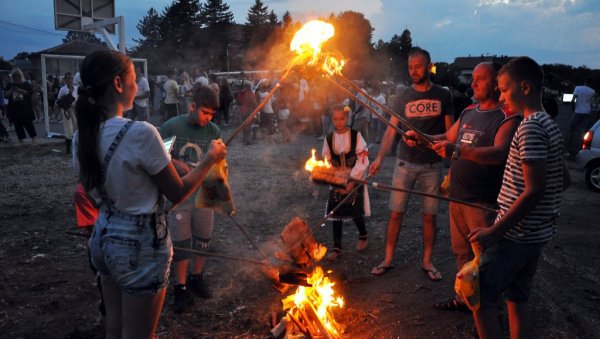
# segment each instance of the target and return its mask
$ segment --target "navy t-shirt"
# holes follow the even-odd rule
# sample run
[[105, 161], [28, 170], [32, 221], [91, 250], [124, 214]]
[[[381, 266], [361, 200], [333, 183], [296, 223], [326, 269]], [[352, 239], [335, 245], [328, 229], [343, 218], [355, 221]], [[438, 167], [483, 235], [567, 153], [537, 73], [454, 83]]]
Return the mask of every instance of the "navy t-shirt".
[[[451, 161], [451, 172], [450, 197], [467, 201], [495, 204], [502, 182], [502, 177], [504, 169], [504, 163], [497, 165], [486, 165], [460, 158]], [[501, 107], [490, 110], [480, 110], [474, 105], [464, 110], [460, 117], [457, 135], [457, 144], [473, 147], [488, 147], [493, 146], [497, 132], [501, 125], [511, 119], [521, 119], [520, 115], [507, 113]]]
[[[445, 124], [445, 116], [454, 114], [453, 102], [451, 93], [447, 90], [435, 84], [427, 91], [423, 92], [419, 92], [410, 87], [397, 96], [394, 105], [394, 111], [402, 117], [409, 121], [413, 126], [424, 133], [433, 135], [445, 133], [446, 129]], [[397, 157], [400, 159], [411, 163], [420, 164], [433, 164], [442, 160], [433, 150], [425, 146], [419, 147], [410, 147], [400, 138]], [[404, 130], [407, 130], [406, 126], [399, 122], [399, 126]]]

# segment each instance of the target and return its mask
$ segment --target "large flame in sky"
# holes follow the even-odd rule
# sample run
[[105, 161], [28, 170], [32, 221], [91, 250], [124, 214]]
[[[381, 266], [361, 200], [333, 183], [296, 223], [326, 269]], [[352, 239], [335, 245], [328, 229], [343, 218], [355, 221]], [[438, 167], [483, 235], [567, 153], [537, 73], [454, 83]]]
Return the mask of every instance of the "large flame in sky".
[[312, 55], [311, 63], [316, 61], [321, 50], [322, 44], [329, 39], [334, 36], [334, 28], [331, 24], [318, 20], [314, 20], [307, 23], [297, 32], [296, 32], [290, 45], [290, 49], [296, 52], [300, 55], [305, 55], [307, 56]]

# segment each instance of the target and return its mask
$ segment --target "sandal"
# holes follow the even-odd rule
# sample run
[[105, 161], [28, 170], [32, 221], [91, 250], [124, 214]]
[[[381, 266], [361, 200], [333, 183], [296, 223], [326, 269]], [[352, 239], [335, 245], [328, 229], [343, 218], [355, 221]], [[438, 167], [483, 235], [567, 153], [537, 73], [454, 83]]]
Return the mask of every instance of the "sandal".
[[444, 301], [436, 302], [433, 307], [439, 310], [452, 311], [459, 311], [469, 313], [471, 313], [470, 309], [468, 308], [466, 304], [463, 303], [456, 300], [456, 298], [451, 298], [449, 299]]
[[443, 277], [441, 273], [435, 268], [428, 269], [424, 267], [421, 267], [421, 268], [425, 273], [430, 280], [434, 281], [438, 281], [442, 280]]
[[368, 239], [367, 235], [363, 235], [365, 236], [359, 236], [359, 239], [356, 246], [357, 251], [360, 252], [364, 251], [367, 248], [368, 244]]
[[380, 276], [386, 273], [390, 270], [394, 268], [394, 266], [388, 266], [378, 265], [372, 269], [371, 274], [375, 276]]

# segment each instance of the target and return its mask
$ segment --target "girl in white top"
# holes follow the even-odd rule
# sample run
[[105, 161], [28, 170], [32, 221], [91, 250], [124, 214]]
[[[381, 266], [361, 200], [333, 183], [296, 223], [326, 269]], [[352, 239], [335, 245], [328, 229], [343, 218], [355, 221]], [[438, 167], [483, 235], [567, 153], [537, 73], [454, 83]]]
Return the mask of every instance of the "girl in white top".
[[81, 182], [88, 193], [101, 201], [100, 214], [90, 241], [91, 261], [100, 272], [106, 308], [106, 338], [152, 338], [162, 309], [172, 253], [172, 244], [166, 230], [161, 207], [158, 203], [163, 195], [175, 203], [183, 200], [196, 190], [212, 165], [226, 156], [226, 147], [221, 141], [214, 141], [201, 165], [182, 178], [179, 177], [156, 129], [146, 122], [137, 122], [131, 125], [129, 120], [123, 118], [123, 112], [131, 109], [137, 88], [134, 69], [131, 60], [120, 52], [104, 50], [92, 53], [83, 60], [80, 73], [82, 84], [76, 104], [76, 112], [79, 128], [74, 137], [73, 160]]
[[[348, 127], [348, 111], [343, 105], [335, 105], [332, 109], [332, 122], [335, 130], [328, 134], [324, 141], [322, 155], [335, 167], [344, 167], [350, 169], [350, 176], [354, 178], [363, 179], [369, 165], [367, 144], [359, 132]], [[334, 260], [340, 256], [342, 245], [342, 229], [343, 221], [354, 220], [359, 232], [359, 240], [356, 247], [359, 252], [367, 247], [367, 234], [364, 216], [370, 216], [370, 206], [367, 187], [365, 186], [353, 193], [351, 197], [334, 212], [329, 218], [333, 223], [334, 247], [327, 259]], [[351, 193], [355, 186], [355, 182], [350, 182], [346, 188], [331, 188], [325, 214], [330, 213], [343, 199]]]

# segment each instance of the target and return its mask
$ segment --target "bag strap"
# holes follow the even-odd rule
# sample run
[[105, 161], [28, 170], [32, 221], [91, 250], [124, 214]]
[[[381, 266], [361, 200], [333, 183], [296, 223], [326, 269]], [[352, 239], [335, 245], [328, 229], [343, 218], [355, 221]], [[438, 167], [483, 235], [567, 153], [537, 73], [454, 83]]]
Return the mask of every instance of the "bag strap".
[[104, 158], [104, 162], [102, 166], [102, 184], [98, 187], [98, 191], [101, 197], [103, 202], [109, 210], [113, 204], [108, 195], [104, 185], [106, 178], [106, 174], [109, 163], [113, 156], [115, 151], [134, 122], [130, 119], [121, 129], [115, 137], [106, 154]]

